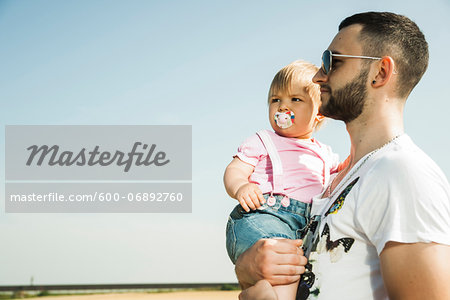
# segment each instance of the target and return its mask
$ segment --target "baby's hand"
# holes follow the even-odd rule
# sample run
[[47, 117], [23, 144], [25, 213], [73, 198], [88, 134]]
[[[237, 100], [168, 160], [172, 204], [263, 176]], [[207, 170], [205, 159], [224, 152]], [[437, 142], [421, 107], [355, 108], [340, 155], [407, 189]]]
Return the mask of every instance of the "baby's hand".
[[257, 185], [253, 183], [246, 183], [239, 188], [236, 193], [236, 198], [246, 212], [250, 212], [250, 209], [255, 210], [265, 203], [265, 200], [261, 191]]

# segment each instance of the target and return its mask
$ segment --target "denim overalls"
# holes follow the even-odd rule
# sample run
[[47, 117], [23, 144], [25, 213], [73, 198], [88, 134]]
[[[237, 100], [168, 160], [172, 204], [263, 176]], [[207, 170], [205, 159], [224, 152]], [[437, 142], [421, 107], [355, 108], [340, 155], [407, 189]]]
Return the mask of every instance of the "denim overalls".
[[295, 239], [300, 238], [302, 229], [306, 226], [310, 216], [310, 204], [295, 200], [284, 195], [284, 189], [282, 183], [282, 179], [283, 171], [281, 161], [276, 148], [270, 137], [265, 130], [257, 132], [266, 149], [272, 164], [273, 176], [273, 189], [272, 193], [264, 194], [266, 201], [259, 209], [247, 213], [239, 204], [234, 208], [229, 217], [226, 229], [226, 244], [228, 255], [234, 264], [238, 257], [260, 239], [265, 238], [282, 238]]

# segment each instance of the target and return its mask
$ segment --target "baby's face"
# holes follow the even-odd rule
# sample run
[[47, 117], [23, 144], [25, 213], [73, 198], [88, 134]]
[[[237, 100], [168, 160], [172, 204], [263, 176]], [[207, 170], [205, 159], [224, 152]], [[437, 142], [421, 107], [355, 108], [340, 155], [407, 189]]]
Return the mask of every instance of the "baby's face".
[[303, 139], [310, 139], [316, 124], [316, 118], [320, 104], [320, 101], [313, 101], [303, 84], [301, 83], [292, 83], [289, 91], [276, 91], [271, 96], [269, 100], [269, 118], [271, 125], [275, 132], [282, 136]]

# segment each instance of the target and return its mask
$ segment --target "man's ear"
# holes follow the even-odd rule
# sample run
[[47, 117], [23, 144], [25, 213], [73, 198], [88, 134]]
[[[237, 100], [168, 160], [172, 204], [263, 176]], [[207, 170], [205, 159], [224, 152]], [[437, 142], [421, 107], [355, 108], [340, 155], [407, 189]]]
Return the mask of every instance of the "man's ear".
[[391, 78], [391, 76], [397, 74], [395, 68], [395, 63], [391, 56], [385, 56], [381, 58], [381, 59], [378, 66], [378, 72], [372, 80], [372, 83], [371, 81], [373, 87], [380, 87], [385, 85]]

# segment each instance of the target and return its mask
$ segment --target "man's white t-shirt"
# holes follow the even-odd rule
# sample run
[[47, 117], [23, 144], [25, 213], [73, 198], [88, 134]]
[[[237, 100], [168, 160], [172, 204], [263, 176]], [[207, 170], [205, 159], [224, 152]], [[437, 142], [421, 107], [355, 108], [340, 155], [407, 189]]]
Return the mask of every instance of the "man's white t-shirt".
[[323, 215], [319, 227], [319, 240], [315, 250], [309, 257], [312, 268], [310, 295], [308, 299], [387, 299], [387, 293], [385, 289], [380, 270], [379, 256], [388, 241], [408, 243], [421, 242], [433, 242], [450, 245], [450, 190], [448, 181], [437, 165], [404, 134], [372, 154], [362, 158], [342, 180], [332, 198], [314, 198], [311, 216]]

